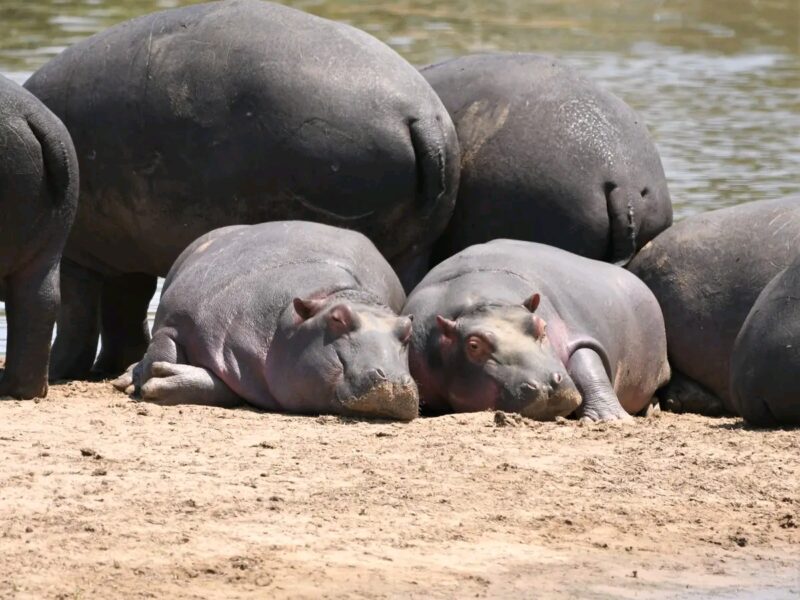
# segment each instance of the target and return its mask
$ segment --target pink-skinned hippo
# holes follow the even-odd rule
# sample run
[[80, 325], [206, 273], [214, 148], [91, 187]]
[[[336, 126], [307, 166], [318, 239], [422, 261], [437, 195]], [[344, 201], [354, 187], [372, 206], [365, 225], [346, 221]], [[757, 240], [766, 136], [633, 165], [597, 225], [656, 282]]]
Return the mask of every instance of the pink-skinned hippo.
[[730, 395], [731, 357], [735, 341], [754, 303], [767, 284], [793, 261], [800, 248], [800, 196], [774, 200], [750, 202], [689, 217], [662, 233], [640, 251], [628, 267], [649, 286], [661, 305], [666, 328], [670, 362], [673, 374], [670, 384], [659, 392], [662, 408], [678, 412], [693, 412], [710, 415], [739, 412]]
[[582, 419], [597, 421], [625, 419], [648, 408], [657, 389], [669, 379], [663, 318], [656, 299], [643, 283], [624, 269], [542, 244], [510, 240], [497, 240], [468, 248], [434, 267], [411, 294], [402, 312], [414, 318], [409, 367], [418, 385], [422, 407], [433, 412], [501, 409], [544, 421], [577, 412]]
[[407, 347], [411, 333], [411, 318], [398, 316], [406, 296], [397, 276], [372, 243], [361, 233], [303, 221], [287, 221], [248, 226], [228, 226], [201, 236], [182, 253], [167, 276], [155, 320], [152, 339], [143, 359], [114, 382], [116, 388], [140, 393], [144, 399], [168, 404], [187, 403], [226, 405], [243, 400], [264, 410], [299, 413], [328, 413], [408, 420], [418, 415], [418, 391], [409, 373]]

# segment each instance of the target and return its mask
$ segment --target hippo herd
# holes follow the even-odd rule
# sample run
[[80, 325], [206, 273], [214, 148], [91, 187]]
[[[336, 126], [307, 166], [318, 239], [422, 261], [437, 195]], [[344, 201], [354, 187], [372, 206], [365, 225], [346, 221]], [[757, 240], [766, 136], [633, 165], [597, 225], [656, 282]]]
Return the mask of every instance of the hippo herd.
[[[688, 218], [674, 225], [669, 191], [657, 150], [640, 118], [624, 102], [552, 57], [499, 53], [461, 57], [417, 70], [382, 42], [357, 29], [262, 0], [228, 0], [162, 11], [134, 19], [77, 43], [42, 67], [21, 87], [0, 76], [0, 299], [7, 303], [8, 343], [0, 396], [42, 398], [53, 380], [115, 377], [114, 387], [153, 402], [231, 405], [244, 401], [265, 410], [411, 420], [418, 415], [499, 409], [542, 420], [569, 416], [591, 421], [626, 420], [656, 407], [709, 414], [737, 414], [757, 426], [800, 425], [800, 198], [757, 201]], [[166, 277], [152, 333], [146, 313], [159, 276]]]

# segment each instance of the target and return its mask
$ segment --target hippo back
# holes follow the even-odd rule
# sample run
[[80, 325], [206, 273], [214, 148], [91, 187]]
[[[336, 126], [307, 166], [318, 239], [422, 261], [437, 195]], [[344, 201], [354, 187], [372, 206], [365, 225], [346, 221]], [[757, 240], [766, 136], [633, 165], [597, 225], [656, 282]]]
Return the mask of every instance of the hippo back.
[[628, 267], [653, 290], [663, 309], [671, 366], [708, 388], [732, 410], [729, 387], [731, 353], [735, 339], [758, 295], [774, 276], [788, 265], [796, 255], [800, 238], [800, 197], [768, 201], [759, 201], [697, 215], [683, 220], [660, 235], [643, 249]]
[[83, 265], [106, 273], [135, 272], [164, 275], [181, 250], [200, 235], [219, 226], [301, 218], [356, 229], [374, 239], [390, 259], [418, 245], [430, 244], [446, 224], [453, 207], [458, 175], [458, 147], [452, 123], [439, 99], [421, 75], [385, 44], [357, 29], [275, 4], [253, 0], [231, 0], [172, 9], [131, 20], [73, 45], [36, 72], [25, 85], [66, 122], [78, 148], [82, 177], [81, 206], [66, 254]]
[[[629, 211], [635, 228], [635, 247], [640, 247], [672, 223], [671, 201], [659, 155], [641, 118], [627, 104], [566, 65], [550, 57], [527, 54], [496, 53], [461, 57], [424, 68], [422, 72], [440, 96], [455, 123], [462, 154], [462, 174], [454, 216], [435, 250], [438, 261], [470, 245], [502, 237], [541, 242], [600, 260], [618, 260], [615, 247], [625, 247], [631, 253]], [[614, 213], [626, 222], [617, 224]]]

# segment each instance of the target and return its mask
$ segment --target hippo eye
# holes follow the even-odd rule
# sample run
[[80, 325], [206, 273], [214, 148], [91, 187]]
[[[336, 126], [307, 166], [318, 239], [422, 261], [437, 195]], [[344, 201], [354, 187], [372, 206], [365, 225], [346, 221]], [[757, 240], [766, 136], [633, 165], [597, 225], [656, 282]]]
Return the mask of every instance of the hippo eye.
[[489, 343], [480, 336], [472, 335], [467, 338], [466, 343], [466, 352], [470, 359], [476, 362], [485, 362], [492, 355], [492, 349]]

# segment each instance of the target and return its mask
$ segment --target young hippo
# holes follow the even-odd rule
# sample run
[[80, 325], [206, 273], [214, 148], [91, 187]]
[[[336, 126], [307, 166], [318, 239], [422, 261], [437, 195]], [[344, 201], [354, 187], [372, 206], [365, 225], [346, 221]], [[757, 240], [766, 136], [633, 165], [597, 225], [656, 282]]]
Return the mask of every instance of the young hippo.
[[0, 76], [0, 300], [5, 301], [8, 325], [5, 371], [0, 368], [0, 397], [32, 398], [45, 396], [48, 390], [47, 377], [50, 341], [59, 303], [59, 266], [61, 255], [77, 209], [78, 181], [78, 164], [72, 141], [61, 121], [30, 93], [12, 81]]
[[434, 412], [502, 409], [545, 421], [577, 411], [580, 417], [594, 421], [626, 419], [648, 407], [657, 388], [669, 379], [663, 318], [656, 299], [638, 279], [621, 268], [538, 243], [498, 240], [466, 249], [435, 267], [411, 294], [402, 312], [415, 318], [410, 351], [410, 364], [424, 407]]
[[397, 315], [406, 297], [395, 273], [369, 240], [360, 233], [307, 222], [287, 221], [248, 226], [229, 226], [201, 236], [182, 253], [167, 276], [155, 320], [152, 339], [142, 361], [113, 383], [119, 389], [139, 392], [144, 399], [166, 403], [195, 403], [227, 405], [242, 399], [264, 410], [303, 413], [330, 413], [410, 420], [418, 415], [418, 393], [408, 369], [407, 346], [411, 333], [411, 319]]

